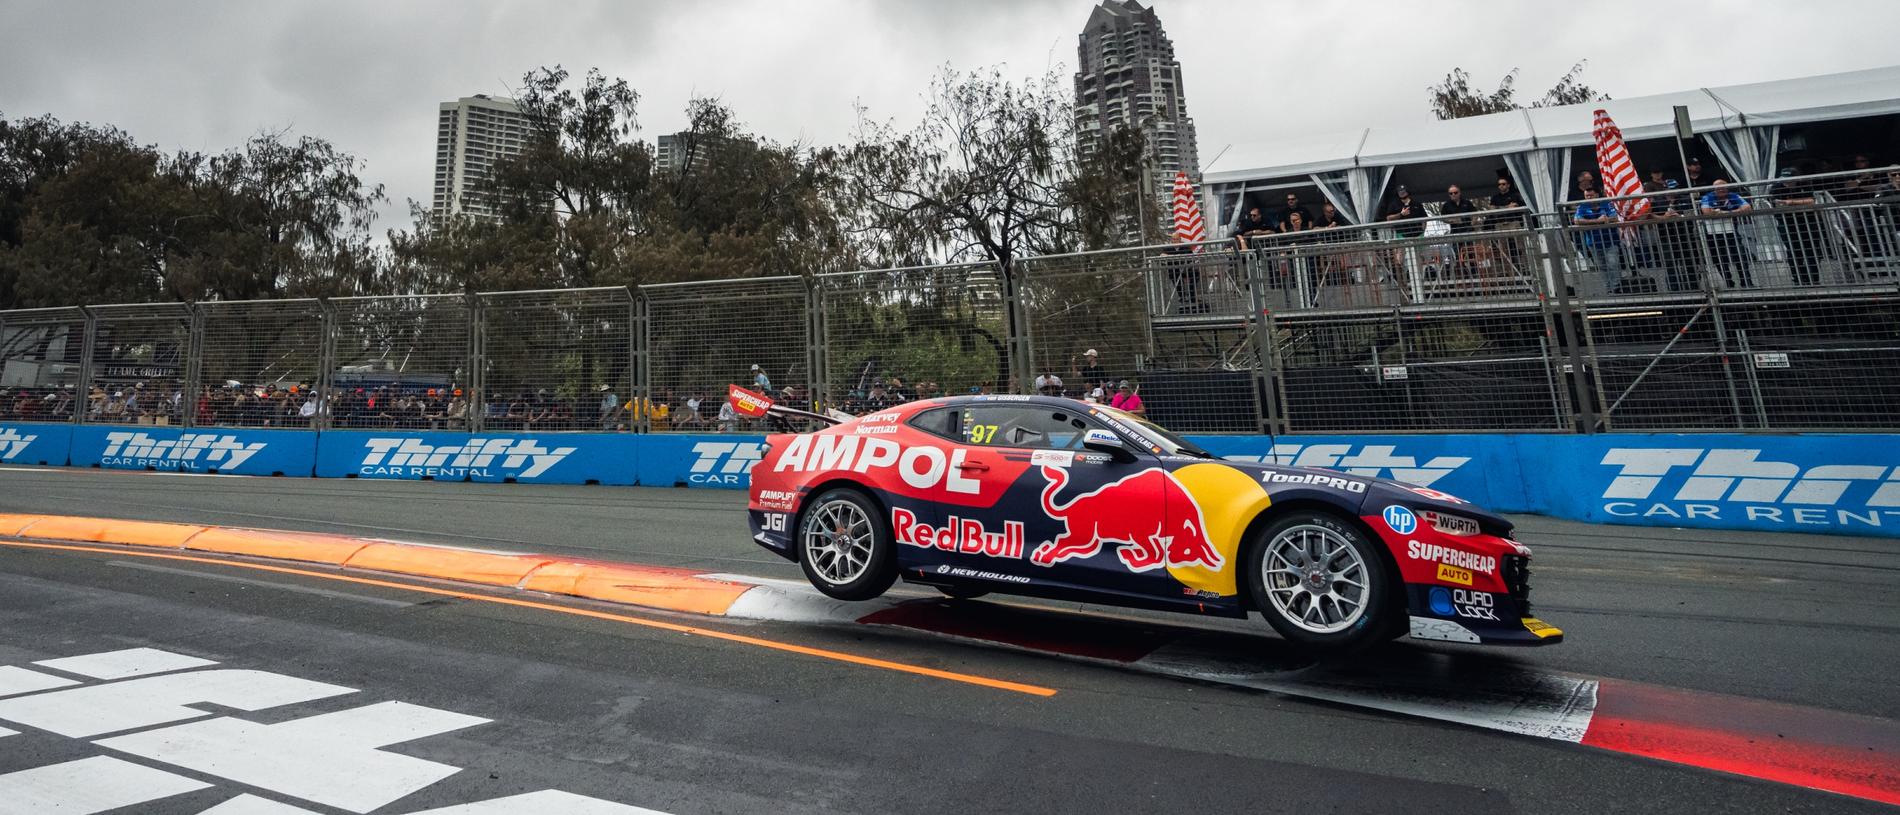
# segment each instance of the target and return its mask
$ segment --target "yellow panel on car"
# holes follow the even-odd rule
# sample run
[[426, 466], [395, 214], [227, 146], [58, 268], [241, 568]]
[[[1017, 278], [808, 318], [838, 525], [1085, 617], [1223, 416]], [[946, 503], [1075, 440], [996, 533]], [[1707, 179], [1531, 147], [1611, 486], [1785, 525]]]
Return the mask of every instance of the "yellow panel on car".
[[1211, 461], [1187, 465], [1171, 473], [1196, 507], [1169, 507], [1165, 532], [1175, 538], [1200, 536], [1220, 557], [1219, 567], [1211, 568], [1197, 564], [1169, 567], [1169, 573], [1191, 590], [1209, 592], [1223, 597], [1237, 594], [1238, 552], [1243, 534], [1249, 521], [1270, 504], [1270, 499], [1257, 477], [1223, 463]]
[[1563, 631], [1536, 618], [1525, 617], [1521, 618], [1521, 622], [1529, 632], [1542, 639], [1563, 634]]

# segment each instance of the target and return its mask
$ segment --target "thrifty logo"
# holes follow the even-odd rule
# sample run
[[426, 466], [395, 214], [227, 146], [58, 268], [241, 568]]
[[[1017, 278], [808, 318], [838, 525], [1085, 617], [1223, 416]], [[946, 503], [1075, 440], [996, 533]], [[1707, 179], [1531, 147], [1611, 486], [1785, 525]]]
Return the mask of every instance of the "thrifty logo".
[[449, 477], [472, 475], [487, 476], [489, 467], [511, 470], [514, 478], [533, 478], [541, 475], [576, 451], [575, 447], [547, 448], [534, 438], [473, 438], [462, 444], [432, 446], [417, 438], [369, 438], [363, 443], [369, 451], [362, 460], [360, 472], [366, 475], [423, 475]]
[[175, 439], [156, 439], [144, 432], [109, 432], [106, 436], [107, 443], [102, 453], [102, 463], [112, 466], [192, 470], [203, 468], [229, 470], [237, 468], [268, 446], [265, 442], [242, 443], [236, 436], [211, 434], [185, 433]]
[[23, 434], [13, 428], [0, 428], [0, 462], [9, 461], [24, 452], [39, 436]]
[[1900, 520], [1900, 468], [1881, 464], [1801, 464], [1760, 459], [1760, 449], [1658, 448], [1614, 448], [1607, 451], [1600, 464], [1618, 468], [1601, 495], [1601, 510], [1610, 516], [1625, 517], [1724, 520], [1731, 514], [1735, 519], [1777, 525], [1877, 527]]
[[744, 486], [749, 483], [748, 476], [751, 470], [765, 454], [765, 444], [752, 442], [699, 442], [692, 447], [696, 457], [689, 470], [688, 483], [733, 486]]

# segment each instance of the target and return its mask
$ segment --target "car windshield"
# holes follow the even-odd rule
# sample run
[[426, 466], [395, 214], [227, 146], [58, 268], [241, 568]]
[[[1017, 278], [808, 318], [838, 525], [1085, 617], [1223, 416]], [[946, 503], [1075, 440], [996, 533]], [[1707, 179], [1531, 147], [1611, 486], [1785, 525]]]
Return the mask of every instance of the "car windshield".
[[1161, 449], [1164, 454], [1186, 456], [1213, 459], [1217, 457], [1184, 438], [1145, 419], [1119, 409], [1101, 405], [1096, 405], [1095, 409], [1124, 423], [1126, 427], [1140, 434], [1145, 441]]

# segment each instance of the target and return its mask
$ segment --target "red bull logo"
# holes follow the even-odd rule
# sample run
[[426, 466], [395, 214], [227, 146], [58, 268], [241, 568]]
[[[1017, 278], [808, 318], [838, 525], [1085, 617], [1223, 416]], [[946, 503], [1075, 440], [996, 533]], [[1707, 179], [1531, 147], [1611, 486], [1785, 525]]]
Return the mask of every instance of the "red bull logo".
[[893, 537], [900, 543], [926, 548], [935, 548], [943, 551], [1020, 560], [1024, 547], [1024, 524], [1014, 521], [1005, 521], [1003, 533], [988, 532], [980, 521], [950, 515], [940, 528], [923, 523], [909, 510], [899, 507], [893, 509], [892, 520]]
[[[1064, 523], [1064, 532], [1035, 548], [1030, 561], [1047, 567], [1074, 558], [1086, 558], [1099, 553], [1105, 543], [1121, 544], [1116, 557], [1132, 571], [1143, 572], [1157, 568], [1198, 565], [1217, 570], [1225, 561], [1207, 538], [1199, 507], [1169, 472], [1158, 468], [1144, 470], [1059, 504], [1055, 498], [1068, 484], [1069, 474], [1065, 469], [1044, 466], [1041, 471], [1049, 482], [1040, 499], [1046, 516]], [[1159, 506], [1184, 508], [1184, 518], [1156, 517], [1152, 510]]]

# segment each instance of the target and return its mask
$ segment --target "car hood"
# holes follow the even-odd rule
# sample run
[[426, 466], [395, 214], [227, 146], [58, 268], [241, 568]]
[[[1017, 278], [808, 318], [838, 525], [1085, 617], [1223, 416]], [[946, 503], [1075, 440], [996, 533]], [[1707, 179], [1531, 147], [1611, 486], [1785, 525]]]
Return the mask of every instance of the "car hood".
[[[1415, 510], [1426, 509], [1459, 515], [1477, 520], [1484, 532], [1508, 538], [1514, 524], [1495, 513], [1443, 491], [1380, 477], [1359, 475], [1336, 470], [1241, 461], [1227, 461], [1229, 465], [1251, 474], [1271, 476], [1277, 475], [1295, 478], [1345, 479], [1366, 485], [1358, 509], [1360, 515], [1378, 514], [1385, 506], [1402, 505]], [[1281, 485], [1293, 482], [1291, 478], [1280, 480]], [[1322, 482], [1313, 489], [1326, 489]]]

